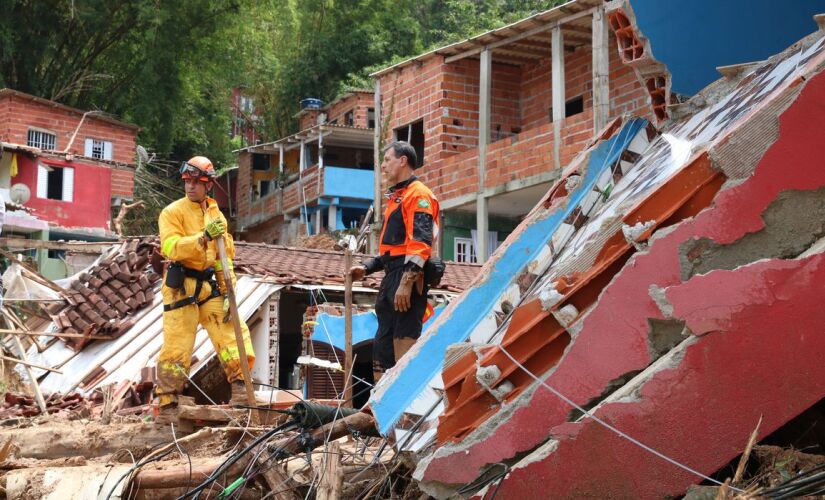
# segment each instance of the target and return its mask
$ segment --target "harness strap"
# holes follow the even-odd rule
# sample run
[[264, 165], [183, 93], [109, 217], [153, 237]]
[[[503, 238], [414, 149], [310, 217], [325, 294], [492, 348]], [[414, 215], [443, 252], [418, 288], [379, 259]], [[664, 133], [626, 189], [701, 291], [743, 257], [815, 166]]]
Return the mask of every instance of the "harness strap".
[[[163, 309], [166, 312], [181, 308], [189, 305], [196, 304], [200, 306], [213, 299], [221, 295], [217, 285], [217, 283], [213, 278], [209, 283], [211, 287], [211, 292], [209, 296], [202, 301], [198, 301], [197, 298], [200, 294], [204, 280], [200, 278], [202, 277], [198, 275], [195, 288], [193, 295], [172, 303], [170, 304], [164, 304]], [[184, 269], [188, 271], [185, 267]]]

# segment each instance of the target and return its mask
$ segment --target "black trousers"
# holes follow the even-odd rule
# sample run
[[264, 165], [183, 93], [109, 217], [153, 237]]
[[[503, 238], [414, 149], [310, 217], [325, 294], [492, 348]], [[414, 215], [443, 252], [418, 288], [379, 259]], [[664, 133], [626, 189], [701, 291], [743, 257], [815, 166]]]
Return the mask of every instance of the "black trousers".
[[411, 307], [405, 312], [396, 311], [394, 307], [394, 298], [403, 274], [403, 266], [399, 265], [387, 270], [379, 288], [375, 309], [378, 321], [378, 330], [374, 340], [373, 351], [373, 366], [376, 371], [385, 371], [395, 365], [395, 356], [393, 342], [393, 338], [411, 338], [416, 339], [420, 337], [422, 328], [422, 321], [427, 305], [427, 288], [426, 284], [422, 295], [418, 293], [417, 287], [413, 285], [411, 296]]

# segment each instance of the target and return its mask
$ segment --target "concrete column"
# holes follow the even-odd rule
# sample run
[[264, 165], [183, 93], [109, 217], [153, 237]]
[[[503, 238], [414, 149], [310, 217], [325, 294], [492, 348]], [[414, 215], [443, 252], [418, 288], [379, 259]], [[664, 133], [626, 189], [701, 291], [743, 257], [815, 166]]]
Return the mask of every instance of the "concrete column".
[[330, 204], [328, 208], [328, 212], [327, 223], [329, 231], [334, 231], [338, 229], [337, 226], [338, 217], [337, 214], [337, 204]]
[[554, 134], [554, 154], [555, 168], [561, 168], [560, 154], [561, 138], [561, 130], [565, 115], [565, 87], [564, 64], [564, 45], [563, 34], [561, 26], [556, 26], [552, 31], [552, 99]]
[[283, 144], [279, 144], [279, 173], [283, 175], [284, 169], [284, 146]]
[[480, 64], [479, 109], [478, 163], [478, 187], [476, 205], [476, 226], [477, 230], [476, 253], [478, 263], [486, 262], [487, 250], [488, 215], [487, 202], [484, 194], [486, 171], [486, 157], [490, 136], [491, 86], [492, 54], [489, 49], [484, 49], [481, 53]]
[[318, 146], [318, 158], [319, 170], [322, 170], [324, 168], [323, 147], [323, 130], [319, 127]]
[[374, 115], [375, 123], [373, 148], [374, 146], [374, 214], [373, 219], [379, 229], [371, 232], [369, 240], [370, 240], [369, 251], [372, 254], [378, 254], [378, 238], [383, 216], [381, 180], [381, 172], [380, 168], [382, 139], [381, 135], [383, 122], [380, 80], [376, 77], [375, 81], [374, 100]]
[[608, 22], [603, 6], [598, 6], [593, 14], [592, 23], [592, 44], [593, 48], [592, 55], [593, 105], [593, 118], [594, 132], [598, 132], [606, 125], [610, 115], [609, 86], [609, 50], [608, 46], [609, 40]]
[[322, 209], [318, 206], [314, 216], [314, 234], [320, 234], [322, 226]]
[[304, 139], [301, 139], [300, 145], [299, 156], [299, 172], [303, 172], [303, 171], [305, 167], [305, 156], [306, 152], [305, 143]]

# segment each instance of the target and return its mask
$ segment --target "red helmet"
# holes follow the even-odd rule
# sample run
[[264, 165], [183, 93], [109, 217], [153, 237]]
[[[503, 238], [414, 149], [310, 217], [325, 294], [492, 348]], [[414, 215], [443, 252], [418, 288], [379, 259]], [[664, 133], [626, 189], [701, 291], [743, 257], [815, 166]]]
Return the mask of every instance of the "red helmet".
[[216, 175], [214, 167], [211, 161], [207, 158], [203, 156], [196, 156], [182, 163], [180, 170], [181, 177], [184, 179], [196, 179], [205, 182], [209, 182], [213, 180]]

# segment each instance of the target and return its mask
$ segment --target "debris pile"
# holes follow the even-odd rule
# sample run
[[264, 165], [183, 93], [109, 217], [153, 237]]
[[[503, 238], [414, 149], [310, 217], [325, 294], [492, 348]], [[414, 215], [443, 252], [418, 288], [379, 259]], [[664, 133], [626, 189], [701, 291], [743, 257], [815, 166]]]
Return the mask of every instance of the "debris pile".
[[[48, 306], [47, 311], [61, 333], [76, 333], [88, 336], [99, 335], [114, 338], [129, 329], [133, 323], [126, 318], [133, 313], [152, 303], [155, 294], [154, 286], [160, 279], [159, 275], [150, 271], [149, 261], [156, 246], [156, 238], [128, 239], [115, 247], [92, 267], [79, 275], [63, 293], [67, 303]], [[66, 339], [66, 344], [76, 350], [82, 349], [89, 339], [83, 338]]]
[[[48, 414], [73, 415], [77, 416], [81, 415], [90, 416], [92, 406], [103, 401], [92, 401], [88, 400], [78, 393], [63, 395], [55, 393], [45, 398]], [[23, 393], [5, 392], [4, 402], [0, 411], [0, 419], [8, 419], [16, 417], [33, 417], [43, 414], [36, 403], [35, 398]]]

